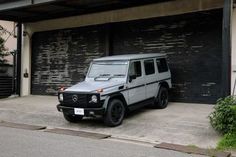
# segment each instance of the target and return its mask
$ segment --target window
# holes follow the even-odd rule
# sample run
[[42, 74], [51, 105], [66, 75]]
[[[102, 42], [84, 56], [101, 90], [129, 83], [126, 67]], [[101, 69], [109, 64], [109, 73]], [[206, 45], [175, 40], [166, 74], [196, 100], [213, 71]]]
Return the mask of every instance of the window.
[[129, 75], [136, 75], [136, 77], [140, 77], [142, 74], [141, 66], [141, 62], [139, 61], [135, 61], [133, 62], [132, 62], [130, 66]]
[[160, 58], [162, 59], [158, 59], [156, 60], [157, 66], [159, 73], [166, 72], [168, 71], [168, 68], [167, 63], [165, 58]]
[[88, 77], [92, 78], [100, 76], [107, 76], [111, 77], [112, 76], [125, 77], [126, 75], [128, 63], [127, 61], [96, 61], [98, 62], [93, 62], [90, 69], [88, 76]]
[[154, 63], [153, 59], [149, 59], [151, 60], [145, 60], [144, 62], [145, 74], [148, 75], [156, 73], [155, 72]]

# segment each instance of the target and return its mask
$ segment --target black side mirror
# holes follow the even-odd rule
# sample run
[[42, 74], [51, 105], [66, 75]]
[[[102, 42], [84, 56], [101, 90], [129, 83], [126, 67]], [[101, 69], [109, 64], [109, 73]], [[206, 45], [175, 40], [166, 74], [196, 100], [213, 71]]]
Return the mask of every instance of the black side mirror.
[[87, 75], [83, 74], [83, 80], [85, 80], [86, 76]]
[[85, 80], [88, 70], [87, 66], [83, 71], [83, 77]]
[[132, 82], [132, 80], [136, 79], [136, 75], [129, 75], [129, 82]]

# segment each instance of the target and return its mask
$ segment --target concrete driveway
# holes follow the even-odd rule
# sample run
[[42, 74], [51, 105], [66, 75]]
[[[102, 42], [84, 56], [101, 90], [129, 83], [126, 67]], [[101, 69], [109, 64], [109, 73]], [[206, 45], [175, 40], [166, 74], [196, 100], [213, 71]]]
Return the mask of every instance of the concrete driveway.
[[208, 115], [211, 113], [214, 105], [184, 103], [169, 103], [169, 106], [165, 109], [161, 110], [155, 109], [142, 109], [131, 114], [126, 117], [122, 125], [114, 128], [106, 127], [103, 123], [101, 119], [86, 119], [79, 123], [73, 124], [64, 120], [63, 115], [56, 110], [56, 105], [58, 104], [57, 97], [53, 96], [29, 96], [17, 98], [5, 99], [0, 100], [0, 120], [12, 122], [38, 125], [42, 125], [50, 127], [55, 127], [75, 129], [93, 132], [103, 133], [112, 135], [113, 137], [150, 142], [155, 143], [164, 142], [187, 145], [195, 145], [204, 148], [211, 148], [215, 147], [218, 140], [219, 140], [219, 136], [212, 128], [209, 123]]

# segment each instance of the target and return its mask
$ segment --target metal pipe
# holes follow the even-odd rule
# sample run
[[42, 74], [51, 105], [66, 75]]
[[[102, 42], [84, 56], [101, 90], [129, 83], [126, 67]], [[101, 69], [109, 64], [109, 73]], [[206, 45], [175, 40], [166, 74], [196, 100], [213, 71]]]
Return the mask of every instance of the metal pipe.
[[222, 97], [226, 97], [226, 96], [230, 95], [230, 89], [231, 81], [230, 77], [231, 73], [231, 27], [232, 9], [233, 0], [224, 0], [223, 14], [222, 33], [222, 72]]
[[17, 64], [16, 66], [17, 74], [16, 89], [16, 95], [17, 93], [20, 97], [21, 93], [21, 56], [22, 40], [22, 23], [20, 22], [18, 22], [17, 27], [17, 52], [16, 56], [17, 62], [16, 60]]
[[235, 78], [233, 90], [232, 96], [235, 96], [235, 92], [236, 84], [236, 76]]
[[16, 76], [16, 53], [17, 53], [15, 50], [11, 52], [11, 53], [13, 57], [13, 70], [12, 85], [12, 94], [16, 95], [16, 79], [17, 81]]

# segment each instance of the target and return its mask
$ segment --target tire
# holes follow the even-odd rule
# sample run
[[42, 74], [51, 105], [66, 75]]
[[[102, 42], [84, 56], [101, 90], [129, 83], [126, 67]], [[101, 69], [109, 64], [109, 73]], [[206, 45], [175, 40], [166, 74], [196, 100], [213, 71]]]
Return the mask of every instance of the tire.
[[120, 125], [123, 121], [125, 113], [125, 109], [124, 105], [122, 101], [118, 99], [111, 99], [113, 100], [109, 101], [106, 113], [104, 117], [104, 121], [105, 125], [112, 127]]
[[158, 96], [157, 97], [155, 101], [155, 105], [154, 103], [155, 108], [162, 109], [166, 108], [168, 104], [168, 97], [169, 99], [168, 93], [168, 89], [165, 87], [161, 86], [159, 90]]
[[69, 114], [65, 112], [63, 112], [64, 118], [69, 122], [75, 123], [81, 121], [83, 118], [83, 116]]

